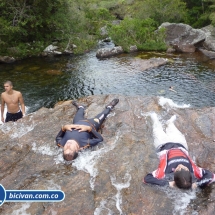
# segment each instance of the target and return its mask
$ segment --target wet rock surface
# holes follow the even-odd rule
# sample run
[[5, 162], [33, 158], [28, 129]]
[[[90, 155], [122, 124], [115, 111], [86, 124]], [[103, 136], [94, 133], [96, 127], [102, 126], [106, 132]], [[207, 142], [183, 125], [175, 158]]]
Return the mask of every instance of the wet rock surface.
[[215, 214], [214, 203], [215, 193], [214, 184], [202, 191], [183, 192], [179, 190], [165, 189], [142, 184], [142, 180], [145, 175], [157, 168], [158, 160], [153, 146], [152, 127], [152, 122], [148, 114], [152, 111], [157, 112], [162, 123], [168, 120], [174, 113], [177, 117], [175, 124], [185, 136], [189, 147], [190, 155], [196, 162], [200, 166], [215, 172], [215, 145], [213, 141], [215, 137], [215, 108], [208, 108], [198, 109], [177, 107], [167, 100], [161, 104], [160, 98], [142, 97], [131, 97], [111, 95], [81, 97], [80, 102], [87, 105], [86, 115], [89, 119], [102, 110], [107, 103], [117, 96], [121, 100], [107, 119], [101, 131], [104, 138], [103, 143], [96, 147], [81, 154], [74, 163], [64, 163], [62, 156], [62, 150], [55, 145], [55, 138], [62, 125], [71, 122], [76, 110], [69, 101], [59, 103], [52, 109], [42, 108], [36, 112], [29, 115], [15, 123], [8, 123], [0, 126], [0, 183], [8, 190], [63, 190], [66, 198], [61, 202], [39, 202], [13, 203], [5, 202], [0, 209], [0, 214], [53, 214], [65, 215], [72, 214], [88, 215], [97, 214], [127, 214], [131, 215], [150, 214], [160, 215], [177, 214]]
[[199, 51], [203, 53], [203, 54], [211, 59], [214, 59], [215, 57], [215, 52], [214, 51], [210, 51], [203, 49], [199, 49]]
[[167, 64], [169, 62], [168, 59], [164, 58], [160, 58], [160, 57], [158, 58], [153, 58], [147, 59], [135, 58], [131, 60], [131, 65], [136, 69], [142, 71], [152, 68], [154, 68]]

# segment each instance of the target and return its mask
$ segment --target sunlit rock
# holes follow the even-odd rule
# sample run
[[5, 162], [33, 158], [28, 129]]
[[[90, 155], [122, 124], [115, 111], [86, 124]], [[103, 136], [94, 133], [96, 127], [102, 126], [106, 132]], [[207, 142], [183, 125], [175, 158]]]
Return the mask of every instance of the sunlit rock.
[[176, 50], [172, 47], [168, 47], [167, 51], [165, 52], [170, 53], [174, 53]]
[[158, 160], [153, 146], [152, 123], [149, 113], [153, 111], [157, 113], [165, 129], [165, 121], [175, 114], [177, 118], [175, 124], [185, 136], [188, 144], [191, 158], [200, 166], [215, 172], [215, 145], [213, 141], [215, 137], [215, 108], [194, 109], [187, 104], [176, 104], [170, 99], [155, 97], [128, 97], [120, 95], [102, 95], [98, 96], [90, 96], [79, 100], [80, 103], [87, 105], [86, 116], [93, 117], [105, 107], [113, 98], [118, 97], [120, 101], [106, 120], [101, 130], [104, 140], [99, 146], [81, 153], [74, 163], [64, 163], [62, 156], [62, 150], [55, 145], [55, 137], [63, 124], [71, 123], [76, 110], [70, 101], [60, 102], [50, 109], [42, 108], [36, 112], [28, 115], [15, 123], [10, 122], [0, 126], [0, 183], [8, 190], [63, 190], [66, 198], [61, 202], [30, 202], [22, 203], [16, 202], [4, 203], [1, 207], [0, 214], [41, 214], [45, 215], [56, 214], [64, 215], [73, 214], [87, 215], [116, 214], [148, 215], [187, 214], [215, 214], [214, 203], [215, 193], [214, 184], [203, 191], [199, 190], [184, 192], [177, 189], [161, 188], [142, 184], [143, 177], [149, 172], [157, 168]]
[[138, 46], [134, 45], [129, 47], [129, 51], [132, 52], [138, 51], [137, 47]]
[[17, 60], [13, 57], [5, 56], [0, 56], [0, 63], [12, 63], [16, 61]]
[[109, 57], [120, 54], [124, 52], [121, 46], [115, 46], [117, 47], [109, 48], [102, 48], [97, 50], [96, 57], [99, 58], [104, 58]]
[[215, 41], [214, 34], [215, 30], [214, 26], [210, 25], [205, 27], [204, 27], [200, 30], [203, 30], [205, 32], [206, 38], [206, 39], [203, 44], [204, 48], [210, 51], [211, 51], [215, 52]]
[[70, 50], [67, 49], [63, 51], [63, 54], [73, 54], [73, 52], [74, 51]]
[[44, 49], [44, 52], [52, 52], [58, 48], [58, 46], [49, 45], [49, 46]]
[[43, 56], [52, 55], [62, 55], [62, 52], [57, 50], [58, 48], [58, 46], [50, 45], [47, 47], [46, 47], [41, 55]]
[[199, 43], [204, 41], [206, 37], [204, 31], [200, 29], [195, 29], [190, 26], [186, 24], [180, 23], [171, 23], [165, 22], [158, 28], [162, 28], [162, 27], [166, 28], [166, 34], [167, 34], [166, 38], [166, 42], [169, 44], [181, 43], [184, 44], [191, 44], [195, 45]]
[[152, 68], [153, 68], [163, 65], [167, 64], [169, 62], [168, 59], [164, 58], [160, 58], [161, 57], [157, 58], [153, 58], [147, 59], [135, 58], [131, 60], [131, 65], [136, 69], [142, 71]]

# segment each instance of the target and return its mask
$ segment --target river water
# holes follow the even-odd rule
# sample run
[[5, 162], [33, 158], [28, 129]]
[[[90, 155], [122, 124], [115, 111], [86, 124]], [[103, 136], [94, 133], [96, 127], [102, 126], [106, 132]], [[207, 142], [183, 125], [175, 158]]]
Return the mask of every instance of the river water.
[[[1, 91], [3, 91], [3, 82], [10, 79], [14, 85], [14, 89], [21, 91], [23, 95], [29, 113], [37, 110], [42, 107], [51, 107], [59, 101], [64, 100], [75, 99], [89, 95], [108, 94], [138, 95], [147, 96], [161, 96], [172, 99], [176, 103], [189, 104], [193, 107], [215, 106], [215, 72], [214, 70], [215, 66], [214, 62], [198, 52], [190, 54], [172, 54], [149, 52], [141, 52], [130, 54], [124, 54], [114, 57], [100, 60], [96, 58], [96, 50], [79, 56], [63, 56], [59, 57], [31, 58], [27, 59], [11, 64], [0, 64], [0, 69]], [[133, 57], [139, 57], [143, 59], [148, 59], [152, 57], [162, 57], [167, 58], [171, 61], [166, 65], [156, 68], [143, 71], [139, 71], [132, 67], [130, 63]], [[173, 86], [174, 91], [169, 90], [169, 86]]]

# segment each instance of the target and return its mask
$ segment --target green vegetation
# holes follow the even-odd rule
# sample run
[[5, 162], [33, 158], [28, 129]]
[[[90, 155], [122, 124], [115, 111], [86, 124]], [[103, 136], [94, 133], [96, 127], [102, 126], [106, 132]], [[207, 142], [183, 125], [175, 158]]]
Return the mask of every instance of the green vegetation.
[[210, 11], [206, 12], [208, 9], [209, 4], [205, 2], [207, 1], [201, 0], [185, 0], [185, 2], [187, 6], [187, 12], [186, 23], [190, 24], [191, 25], [195, 28], [200, 28], [206, 25], [210, 24], [209, 17], [209, 12]]
[[0, 0], [0, 11], [1, 15], [0, 20], [0, 44], [1, 46], [0, 55], [7, 55], [19, 57], [29, 56], [38, 54], [42, 52], [46, 46], [50, 45], [53, 41], [58, 42], [57, 45], [63, 50], [67, 47], [68, 43], [74, 44], [78, 47], [73, 51], [76, 53], [82, 53], [92, 47], [97, 43], [100, 28], [106, 24], [110, 20], [114, 18], [107, 9], [103, 8], [89, 9], [86, 2], [78, 2], [71, 0], [54, 0], [56, 1], [48, 0], [33, 0], [29, 1], [25, 0]]
[[129, 47], [133, 45], [137, 46], [138, 50], [148, 50], [161, 51], [166, 50], [166, 46], [164, 42], [165, 31], [166, 30], [162, 29], [156, 32], [157, 26], [155, 21], [151, 19], [142, 19], [144, 20], [136, 19], [132, 19], [126, 18], [122, 21], [121, 21], [120, 25], [113, 25], [109, 26], [109, 34], [115, 43], [116, 44], [122, 46], [125, 51], [129, 51]]
[[141, 10], [137, 10], [137, 12], [133, 15], [136, 17], [142, 19], [147, 18], [151, 18], [156, 21], [159, 25], [163, 23], [164, 22], [183, 22], [186, 15], [186, 3], [180, 0], [145, 0], [143, 1], [137, 1], [137, 3], [136, 7], [141, 8]]
[[[67, 23], [67, 19], [64, 15], [68, 9], [68, 4], [67, 0], [58, 0], [54, 1], [48, 0], [45, 1], [41, 0], [32, 1], [22, 0], [15, 0], [17, 1], [9, 0], [1, 0], [0, 7], [1, 18], [0, 23], [0, 38], [1, 52], [4, 53], [13, 52], [10, 54], [17, 55], [26, 55], [28, 51], [33, 54], [43, 50], [45, 45], [47, 45], [49, 41], [61, 37], [63, 30], [65, 34], [68, 34], [69, 27]], [[29, 50], [23, 51], [20, 54], [20, 50], [26, 49], [28, 45], [30, 48]], [[8, 50], [8, 47], [13, 47], [13, 49]]]
[[[98, 40], [105, 38], [100, 33], [100, 28], [108, 25], [109, 35], [117, 45], [121, 45], [124, 49], [128, 51], [130, 45], [135, 45], [142, 50], [165, 50], [166, 48], [163, 41], [165, 33], [163, 30], [155, 32], [158, 26], [164, 22], [182, 22], [190, 25], [196, 28], [200, 28], [210, 24], [215, 25], [215, 0], [119, 0], [80, 0], [78, 1], [70, 0], [0, 0], [0, 47], [0, 55], [6, 55], [18, 57], [37, 55], [43, 51], [45, 47], [55, 42], [61, 50], [65, 50], [69, 43], [78, 46], [73, 51], [76, 53], [83, 53], [96, 45]], [[112, 25], [112, 20], [121, 19], [121, 25]]]

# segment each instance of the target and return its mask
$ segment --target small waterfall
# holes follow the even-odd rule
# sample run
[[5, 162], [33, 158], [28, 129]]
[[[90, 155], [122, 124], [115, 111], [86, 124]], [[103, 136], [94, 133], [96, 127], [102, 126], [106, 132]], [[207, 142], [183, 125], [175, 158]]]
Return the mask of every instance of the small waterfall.
[[91, 189], [94, 190], [94, 185], [95, 179], [98, 174], [98, 170], [96, 167], [97, 162], [99, 161], [101, 157], [102, 157], [108, 152], [114, 149], [117, 142], [120, 137], [120, 136], [119, 132], [114, 138], [113, 143], [110, 145], [105, 145], [102, 148], [95, 151], [85, 151], [79, 155], [77, 159], [74, 160], [73, 166], [77, 168], [78, 169], [90, 174], [91, 178], [90, 181]]

